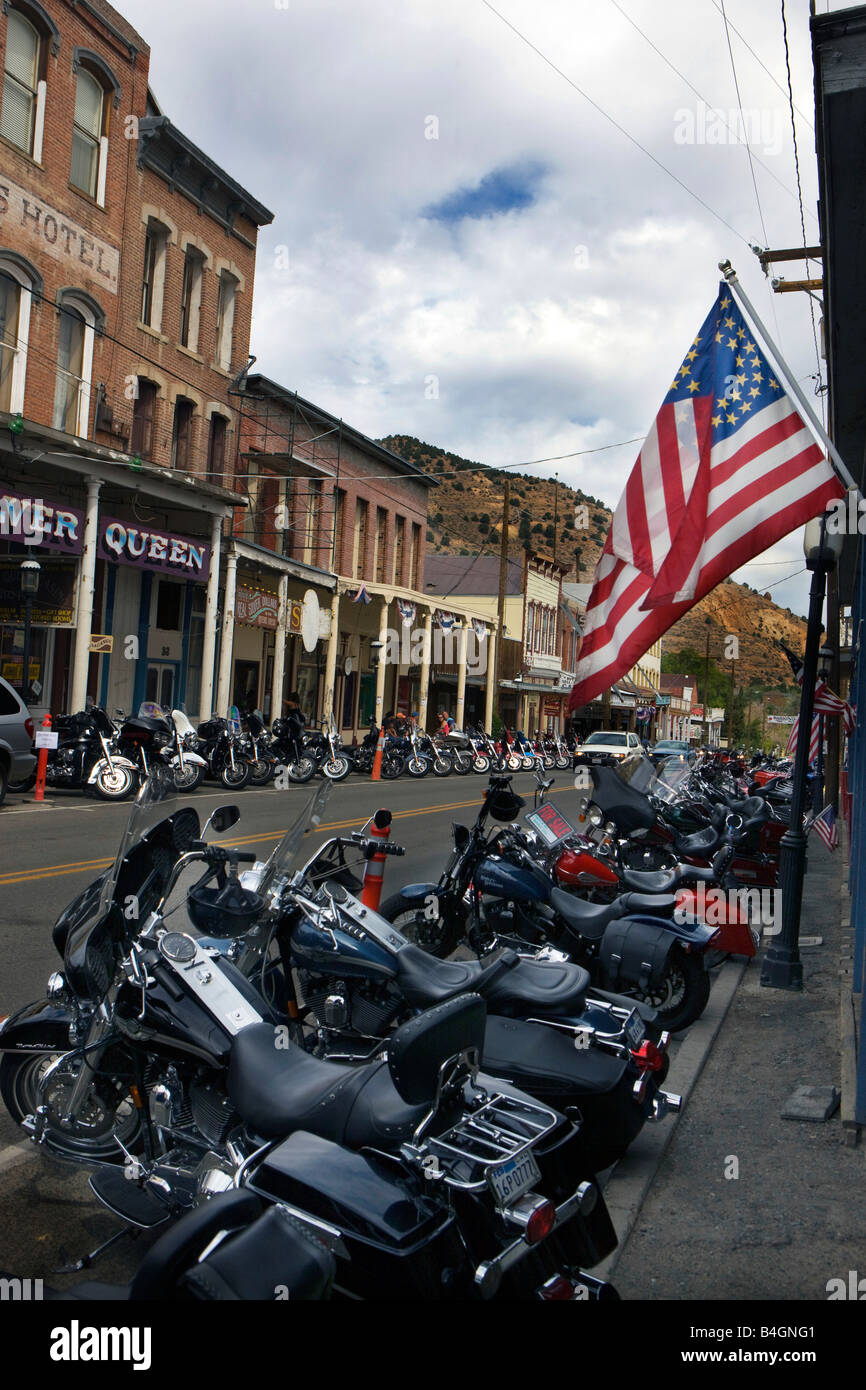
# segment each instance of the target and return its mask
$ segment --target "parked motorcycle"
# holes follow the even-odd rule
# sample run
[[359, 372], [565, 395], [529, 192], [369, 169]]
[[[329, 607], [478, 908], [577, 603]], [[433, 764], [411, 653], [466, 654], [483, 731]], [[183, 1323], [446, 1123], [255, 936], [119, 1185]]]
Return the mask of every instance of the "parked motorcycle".
[[238, 790], [247, 785], [250, 779], [250, 764], [243, 754], [239, 722], [213, 715], [211, 719], [200, 724], [196, 734], [203, 744], [201, 751], [207, 763], [208, 775], [220, 781], [229, 789]]
[[[363, 854], [369, 844], [361, 833], [328, 841], [292, 879], [287, 901], [274, 897], [275, 924], [267, 935], [252, 933], [231, 943], [232, 958], [247, 977], [259, 981], [268, 970], [268, 995], [285, 1017], [316, 1026], [316, 1052], [343, 1060], [365, 1061], [380, 1044], [375, 1044], [416, 1012], [472, 992], [483, 997], [488, 1011], [481, 1065], [562, 1111], [577, 1105], [585, 1122], [584, 1143], [589, 1162], [597, 1172], [620, 1159], [647, 1119], [660, 1119], [670, 1107], [679, 1108], [679, 1099], [659, 1089], [666, 1063], [666, 1038], [659, 1032], [651, 1045], [639, 1011], [627, 1001], [587, 995], [588, 973], [562, 959], [524, 960], [511, 950], [483, 965], [475, 962], [437, 962], [361, 904], [346, 888], [345, 860], [332, 857], [354, 847]], [[244, 882], [260, 891], [270, 872], [287, 883], [279, 849], [276, 868], [260, 866], [244, 875]], [[325, 923], [297, 910], [301, 892], [331, 911]], [[273, 940], [281, 964], [268, 963], [267, 950]], [[386, 853], [403, 852], [389, 842]]]
[[[696, 920], [677, 921], [675, 895], [628, 893], [609, 905], [584, 902], [558, 887], [539, 862], [538, 843], [515, 825], [487, 839], [487, 817], [512, 822], [526, 803], [511, 790], [509, 777], [491, 777], [486, 798], [472, 828], [453, 826], [454, 851], [438, 883], [409, 884], [382, 904], [381, 913], [430, 952], [445, 957], [464, 939], [480, 955], [498, 943], [522, 949], [551, 945], [573, 957], [588, 969], [594, 983], [650, 1004], [667, 1030], [678, 1031], [696, 1020], [708, 1002], [710, 984], [703, 957], [717, 931]], [[574, 827], [561, 816], [563, 834], [573, 833]]]
[[138, 786], [136, 763], [118, 750], [116, 730], [104, 709], [94, 704], [85, 710], [68, 716], [58, 716], [52, 726], [59, 736], [57, 749], [49, 751], [46, 766], [46, 785], [87, 791], [91, 789], [97, 798], [107, 801], [123, 801], [134, 795]]
[[[264, 996], [226, 959], [169, 919], [184, 906], [194, 925], [244, 935], [276, 901], [323, 937], [355, 928], [358, 905], [343, 905], [332, 895], [317, 900], [298, 883], [273, 877], [322, 810], [318, 794], [304, 810], [253, 891], [239, 884], [238, 866], [253, 855], [206, 842], [194, 808], [164, 804], [169, 778], [152, 775], [139, 794], [112, 868], [76, 898], [53, 928], [64, 971], [49, 981], [50, 998], [22, 1009], [0, 1026], [0, 1093], [12, 1116], [46, 1151], [97, 1166], [89, 1185], [102, 1204], [134, 1225], [152, 1227], [233, 1188], [251, 1190], [270, 1206], [286, 1206], [304, 1229], [329, 1245], [338, 1263], [338, 1287], [351, 1298], [442, 1299], [614, 1297], [610, 1287], [583, 1272], [615, 1249], [616, 1236], [584, 1148], [581, 1123], [480, 1070], [487, 1010], [474, 992], [450, 999], [406, 1021], [362, 1066], [313, 1057], [272, 1014]], [[168, 904], [186, 870], [198, 865], [206, 870], [173, 910]], [[215, 811], [210, 822], [218, 832], [237, 822], [237, 807]]]

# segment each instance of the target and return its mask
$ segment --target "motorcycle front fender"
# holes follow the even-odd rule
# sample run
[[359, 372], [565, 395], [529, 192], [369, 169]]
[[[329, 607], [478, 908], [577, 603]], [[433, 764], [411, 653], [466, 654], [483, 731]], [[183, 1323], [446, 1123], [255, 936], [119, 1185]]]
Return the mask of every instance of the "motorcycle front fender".
[[[88, 785], [95, 783], [100, 772], [107, 768], [110, 769], [111, 765], [107, 759], [100, 759], [94, 766], [87, 780]], [[137, 765], [124, 757], [117, 756], [113, 756], [112, 761], [113, 765], [130, 769], [134, 771], [137, 769]]]
[[399, 890], [399, 895], [408, 907], [423, 906], [430, 895], [439, 896], [436, 884], [430, 883], [407, 884]]
[[74, 1017], [67, 1006], [44, 1000], [39, 1000], [25, 1006], [0, 1024], [0, 1053], [24, 1052], [37, 1053], [65, 1053], [71, 1049], [70, 1032]]
[[193, 752], [187, 752], [185, 751], [183, 755], [183, 761], [177, 753], [171, 758], [170, 767], [180, 767], [185, 763], [190, 763], [199, 766], [206, 767], [207, 763], [205, 759]]

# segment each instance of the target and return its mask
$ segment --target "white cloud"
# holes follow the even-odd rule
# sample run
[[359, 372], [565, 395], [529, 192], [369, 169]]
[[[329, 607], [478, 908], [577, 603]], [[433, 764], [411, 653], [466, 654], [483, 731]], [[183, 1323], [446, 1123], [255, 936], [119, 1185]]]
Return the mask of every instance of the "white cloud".
[[[274, 224], [261, 233], [252, 345], [260, 369], [374, 436], [401, 431], [496, 465], [596, 447], [644, 433], [715, 294], [718, 260], [730, 256], [798, 378], [817, 370], [807, 303], [801, 295], [773, 296], [749, 248], [598, 113], [483, 4], [333, 0], [290, 0], [289, 7], [229, 0], [125, 0], [120, 7], [152, 46], [151, 81], [170, 119], [276, 212]], [[547, 56], [748, 241], [789, 247], [800, 240], [787, 99], [735, 35], [732, 40], [743, 102], [762, 138], [755, 173], [762, 204], [758, 212], [744, 144], [678, 144], [683, 109], [697, 112], [700, 102], [608, 1], [551, 0], [533, 7], [497, 0], [497, 7]], [[729, 113], [736, 99], [721, 16], [710, 0], [674, 0], [651, 8], [626, 0], [621, 5], [711, 104]], [[544, 168], [530, 207], [450, 225], [424, 217], [422, 211], [500, 171], [533, 161]], [[631, 446], [543, 468], [615, 505], [637, 450]], [[784, 54], [777, 8], [727, 0], [728, 16], [784, 86]], [[811, 62], [806, 7], [788, 8], [796, 105], [812, 118]], [[816, 187], [813, 132], [797, 117], [806, 214], [814, 211]], [[803, 578], [773, 592], [799, 612], [805, 607]], [[274, 247], [289, 246], [289, 270], [275, 268]], [[429, 375], [440, 378], [437, 400], [424, 394]]]

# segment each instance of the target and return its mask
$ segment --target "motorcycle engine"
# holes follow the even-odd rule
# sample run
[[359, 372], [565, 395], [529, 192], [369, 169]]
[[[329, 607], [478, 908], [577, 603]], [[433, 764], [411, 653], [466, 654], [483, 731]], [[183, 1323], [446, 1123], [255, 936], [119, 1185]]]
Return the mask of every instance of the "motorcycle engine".
[[405, 1004], [399, 993], [387, 984], [353, 984], [330, 977], [318, 976], [305, 971], [299, 972], [303, 1001], [314, 1015], [320, 1027], [349, 1030], [369, 1036], [377, 1037], [387, 1030]]
[[497, 899], [484, 904], [484, 918], [488, 926], [496, 935], [506, 937], [517, 937], [532, 944], [541, 944], [546, 938], [546, 932], [528, 908], [524, 905]]

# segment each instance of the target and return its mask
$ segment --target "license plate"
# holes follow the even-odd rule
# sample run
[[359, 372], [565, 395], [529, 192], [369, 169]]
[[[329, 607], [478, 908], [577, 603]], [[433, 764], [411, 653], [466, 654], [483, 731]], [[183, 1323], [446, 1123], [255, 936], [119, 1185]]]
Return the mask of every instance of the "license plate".
[[526, 1192], [530, 1190], [540, 1181], [541, 1175], [537, 1163], [531, 1153], [526, 1153], [518, 1157], [507, 1160], [490, 1168], [487, 1173], [487, 1181], [494, 1195], [497, 1205], [504, 1208], [510, 1205]]
[[630, 1049], [637, 1050], [646, 1038], [646, 1028], [643, 1020], [638, 1012], [634, 1011], [627, 1020], [625, 1026], [625, 1033], [627, 1042]]

